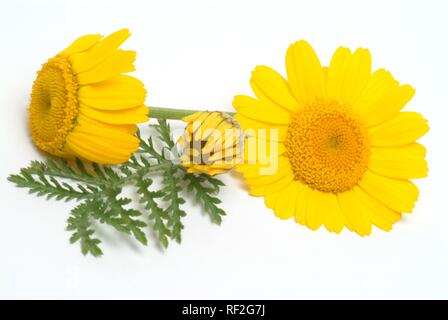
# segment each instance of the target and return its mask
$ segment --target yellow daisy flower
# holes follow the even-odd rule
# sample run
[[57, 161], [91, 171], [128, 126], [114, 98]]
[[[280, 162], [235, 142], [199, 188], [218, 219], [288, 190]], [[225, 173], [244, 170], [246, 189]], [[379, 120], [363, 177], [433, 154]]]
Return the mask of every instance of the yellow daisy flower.
[[39, 148], [53, 155], [68, 158], [77, 157], [103, 164], [116, 164], [126, 162], [139, 145], [139, 139], [134, 136], [137, 129], [136, 124], [147, 121], [148, 108], [144, 105], [146, 93], [143, 83], [133, 77], [123, 74], [134, 71], [135, 52], [122, 50], [118, 47], [131, 35], [126, 28], [104, 38], [100, 35], [87, 35], [79, 38], [63, 51], [47, 61], [39, 72], [33, 86], [29, 110], [32, 139]]
[[[243, 173], [251, 195], [264, 197], [266, 205], [281, 219], [295, 218], [296, 222], [315, 230], [323, 225], [331, 232], [339, 233], [344, 226], [362, 236], [371, 234], [372, 224], [384, 230], [390, 230], [395, 222], [401, 218], [401, 213], [411, 213], [418, 195], [418, 189], [409, 179], [426, 177], [427, 173], [424, 147], [415, 141], [428, 131], [427, 121], [418, 113], [401, 111], [414, 94], [414, 89], [408, 85], [400, 85], [389, 72], [383, 69], [372, 72], [370, 51], [366, 49], [357, 49], [353, 54], [349, 49], [341, 47], [334, 54], [329, 67], [323, 67], [311, 46], [306, 41], [299, 41], [290, 46], [286, 55], [287, 80], [271, 68], [260, 66], [255, 69], [250, 82], [256, 97], [236, 96], [233, 103], [237, 113], [236, 118], [245, 131], [251, 129], [253, 134], [247, 141], [244, 163], [236, 169]], [[273, 166], [279, 168], [272, 174], [263, 174], [263, 170]], [[259, 147], [254, 157], [249, 151], [254, 145]]]
[[187, 124], [184, 135], [179, 138], [178, 143], [181, 148], [180, 166], [187, 168], [189, 173], [204, 173], [210, 175], [214, 175], [226, 172], [230, 170], [242, 161], [242, 152], [244, 145], [244, 137], [239, 123], [228, 114], [216, 111], [214, 112], [203, 111], [181, 118]]

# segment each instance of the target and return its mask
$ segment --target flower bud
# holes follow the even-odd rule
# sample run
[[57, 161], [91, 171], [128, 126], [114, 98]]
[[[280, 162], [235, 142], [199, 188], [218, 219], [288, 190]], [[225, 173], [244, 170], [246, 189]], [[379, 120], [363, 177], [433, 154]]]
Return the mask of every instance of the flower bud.
[[188, 168], [188, 173], [205, 173], [211, 175], [220, 174], [232, 169], [241, 162], [243, 153], [244, 143], [244, 135], [238, 122], [228, 114], [216, 111], [212, 112], [205, 111], [195, 113], [182, 119], [187, 124], [184, 134], [179, 138], [178, 143], [181, 149], [181, 166]]

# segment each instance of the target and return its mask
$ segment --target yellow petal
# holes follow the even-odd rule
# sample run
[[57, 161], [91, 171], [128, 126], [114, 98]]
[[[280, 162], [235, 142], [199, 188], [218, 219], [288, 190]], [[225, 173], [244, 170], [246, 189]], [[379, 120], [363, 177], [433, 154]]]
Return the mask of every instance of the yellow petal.
[[81, 142], [81, 138], [84, 140], [88, 139], [104, 145], [110, 147], [110, 148], [109, 152], [113, 152], [110, 150], [115, 149], [114, 153], [131, 153], [137, 150], [139, 143], [139, 139], [131, 135], [126, 135], [125, 139], [122, 137], [119, 138], [115, 137], [109, 137], [102, 134], [101, 133], [97, 134], [93, 134], [80, 130], [75, 130], [70, 134], [72, 140], [77, 139]]
[[186, 167], [188, 166], [187, 172], [195, 174], [200, 173], [206, 174], [212, 176], [214, 175], [223, 173], [228, 171], [228, 168], [224, 168], [224, 169], [214, 167], [214, 168], [207, 165], [194, 165], [192, 166], [188, 165], [182, 164], [180, 165]]
[[245, 163], [238, 165], [235, 169], [235, 171], [240, 173], [244, 173], [250, 170], [253, 170], [250, 168], [254, 167], [258, 167], [259, 165], [258, 163], [250, 164]]
[[279, 180], [271, 184], [267, 185], [252, 187], [250, 187], [249, 192], [251, 195], [256, 196], [262, 196], [268, 194], [277, 192], [281, 190], [284, 190], [293, 180], [293, 176], [292, 174], [288, 174], [283, 177]]
[[285, 141], [287, 134], [288, 129], [288, 125], [277, 125], [264, 123], [259, 121], [248, 118], [239, 113], [233, 118], [238, 121], [245, 132], [246, 135], [251, 136], [256, 136], [261, 137], [264, 135], [260, 132], [264, 131], [265, 140], [272, 141]]
[[137, 127], [134, 125], [112, 125], [91, 119], [79, 113], [77, 124], [71, 133], [67, 137], [66, 148], [76, 154], [86, 159], [100, 163], [109, 164], [116, 164], [124, 162], [128, 160], [131, 154], [137, 150], [140, 142], [138, 138], [133, 135]]
[[[268, 162], [260, 161], [264, 159], [257, 159], [257, 162], [253, 163], [247, 163], [240, 165], [241, 169], [237, 171], [244, 173], [245, 177], [250, 178], [254, 178], [262, 175], [266, 175], [261, 171], [259, 170], [262, 168], [266, 168], [269, 164]], [[286, 156], [282, 155], [281, 155], [274, 161], [277, 161], [278, 167], [278, 171], [284, 168], [291, 168], [289, 160]], [[274, 159], [272, 156], [271, 160]]]
[[79, 84], [83, 85], [101, 82], [117, 76], [124, 73], [135, 71], [134, 63], [136, 54], [135, 51], [116, 50], [116, 51], [94, 67], [84, 72], [77, 74], [77, 79]]
[[393, 211], [382, 205], [372, 198], [364, 191], [358, 186], [356, 186], [350, 191], [353, 199], [352, 199], [358, 208], [358, 213], [363, 216], [365, 224], [371, 225], [372, 224], [385, 231], [390, 231], [394, 222], [401, 217], [401, 214]]
[[281, 198], [282, 192], [283, 191], [278, 191], [280, 192], [272, 193], [268, 194], [264, 196], [264, 200], [266, 207], [271, 208], [269, 209], [274, 209], [275, 205], [280, 198]]
[[353, 228], [358, 234], [362, 236], [369, 235], [371, 232], [371, 223], [369, 219], [368, 213], [366, 212], [366, 208], [360, 200], [352, 190], [337, 194], [340, 205], [345, 215], [350, 222]]
[[400, 112], [399, 114], [390, 120], [385, 122], [380, 125], [368, 129], [370, 144], [375, 147], [389, 147], [406, 145], [413, 142], [423, 136], [429, 129], [428, 124], [421, 114], [414, 112]]
[[322, 224], [331, 232], [340, 233], [344, 226], [344, 217], [335, 194], [321, 192], [310, 188], [302, 183], [300, 183], [301, 187], [299, 196], [297, 197], [296, 206], [296, 222], [307, 226], [312, 230], [317, 230]]
[[196, 112], [188, 116], [182, 118], [182, 122], [183, 121], [187, 123], [188, 123], [192, 122], [196, 120], [201, 116], [205, 114], [205, 112], [201, 111], [198, 112]]
[[310, 194], [311, 194], [313, 190], [306, 185], [302, 183], [299, 184], [300, 188], [295, 204], [296, 208], [295, 215], [295, 221], [300, 224], [303, 225], [307, 225], [308, 213], [308, 206], [310, 198]]
[[366, 88], [368, 82], [370, 77], [371, 71], [371, 56], [369, 50], [360, 48], [355, 51], [348, 64], [345, 71], [344, 78], [342, 83], [341, 92], [341, 99], [343, 103], [349, 106], [353, 107]]
[[291, 91], [298, 102], [306, 102], [325, 99], [326, 95], [325, 91], [324, 74], [319, 59], [311, 46], [306, 41], [302, 40], [293, 44], [288, 48], [286, 56], [286, 68]]
[[95, 108], [105, 110], [112, 110], [127, 109], [133, 107], [141, 106], [145, 102], [146, 92], [142, 82], [135, 78], [127, 75], [119, 75], [98, 83], [81, 86], [79, 90], [79, 98], [80, 102]]
[[358, 201], [359, 208], [359, 212], [363, 212], [362, 213], [366, 220], [369, 225], [373, 225], [372, 224], [385, 231], [390, 231], [392, 228], [392, 221], [386, 218], [381, 214], [377, 212], [372, 210], [370, 206], [361, 198], [355, 190], [355, 188], [357, 188], [356, 190], [360, 190], [360, 193], [362, 193], [367, 196], [365, 192], [361, 189], [358, 187], [355, 187], [352, 191], [355, 195], [359, 202]]
[[253, 164], [249, 164], [245, 163], [246, 164], [241, 164], [237, 166], [235, 170], [238, 172], [243, 173], [244, 177], [248, 179], [252, 178], [256, 178], [262, 176], [260, 173], [260, 169], [266, 167], [265, 165], [261, 165], [260, 163]]
[[79, 112], [84, 115], [96, 120], [111, 124], [134, 124], [146, 122], [148, 119], [148, 112], [149, 110], [147, 106], [142, 105], [138, 107], [114, 111], [107, 110], [107, 111], [94, 108], [90, 107], [86, 105], [81, 105]]
[[330, 68], [323, 66], [325, 67], [322, 67], [323, 76], [324, 80], [324, 88], [325, 96], [327, 96], [327, 85], [328, 73], [328, 69]]
[[408, 103], [415, 93], [415, 89], [408, 85], [404, 85], [391, 89], [377, 101], [367, 110], [361, 115], [362, 119], [363, 119], [366, 126], [370, 127], [378, 125], [392, 118], [397, 115], [404, 106]]
[[[284, 154], [285, 148], [282, 144], [278, 144], [278, 150], [279, 150], [277, 155], [273, 154], [272, 157], [260, 155], [257, 153], [254, 155], [249, 156], [247, 153], [243, 156], [243, 161], [236, 167], [236, 171], [244, 173], [248, 178], [254, 178], [260, 176], [262, 172], [266, 172], [271, 165], [271, 161], [276, 161], [281, 162], [280, 159], [285, 158]], [[266, 150], [271, 150], [268, 146]], [[275, 159], [276, 156], [279, 159]]]
[[[233, 165], [231, 164], [227, 164], [221, 163], [223, 164], [217, 164], [197, 165], [193, 165], [194, 168], [203, 170], [203, 172], [207, 172], [210, 170], [228, 170], [233, 168]], [[181, 163], [181, 166], [188, 167], [192, 165], [188, 163]]]
[[319, 196], [319, 201], [317, 205], [322, 216], [322, 221], [327, 230], [330, 232], [340, 233], [344, 226], [344, 215], [340, 206], [336, 195], [332, 193], [327, 193], [321, 192]]
[[367, 111], [372, 109], [377, 102], [388, 92], [393, 89], [398, 87], [400, 85], [398, 83], [389, 72], [384, 69], [379, 69], [372, 74], [370, 78], [366, 89], [360, 98], [355, 104], [353, 109], [357, 112], [363, 116]]
[[138, 141], [133, 141], [127, 144], [125, 149], [122, 145], [118, 145], [107, 140], [101, 139], [91, 135], [77, 132], [72, 132], [67, 137], [67, 148], [74, 151], [75, 153], [88, 160], [99, 163], [106, 164], [119, 164], [127, 161], [132, 153], [138, 148]]
[[296, 112], [299, 108], [298, 103], [292, 95], [287, 82], [283, 77], [274, 70], [265, 66], [258, 66], [252, 73], [251, 85], [254, 92], [260, 100], [268, 100], [292, 112]]
[[276, 216], [284, 220], [288, 219], [295, 216], [295, 206], [296, 200], [301, 190], [299, 183], [293, 180], [284, 190], [280, 192], [280, 196], [277, 200], [275, 204], [274, 211]]
[[323, 224], [325, 212], [322, 211], [321, 203], [323, 199], [321, 197], [322, 192], [312, 189], [308, 193], [307, 197], [308, 197], [307, 201], [306, 218], [307, 219], [306, 223], [308, 227], [312, 230], [316, 230]]
[[71, 55], [75, 53], [86, 51], [99, 42], [99, 40], [104, 36], [97, 34], [93, 34], [89, 35], [85, 35], [77, 39], [68, 47], [59, 53], [61, 55], [67, 56]]
[[72, 63], [72, 67], [75, 74], [86, 71], [94, 67], [102, 62], [112, 54], [130, 35], [129, 30], [125, 29], [122, 29], [108, 36], [89, 50], [85, 52], [74, 54], [70, 57]]
[[132, 76], [126, 75], [119, 75], [105, 81], [98, 83], [88, 85], [84, 85], [79, 88], [79, 93], [83, 98], [96, 99], [112, 98], [116, 99], [120, 99], [128, 97], [142, 96], [146, 96], [146, 91], [142, 82], [136, 78]]
[[[246, 137], [245, 143], [242, 163], [247, 164], [253, 164], [258, 163], [262, 167], [270, 167], [274, 169], [273, 166], [276, 166], [276, 162], [279, 163], [278, 158], [281, 157], [282, 158], [286, 151], [284, 144], [273, 141], [269, 141], [265, 139], [258, 139], [255, 137]], [[289, 159], [288, 162], [287, 160], [289, 167]]]
[[344, 80], [345, 73], [348, 65], [351, 60], [352, 56], [349, 48], [339, 47], [335, 52], [332, 58], [330, 65], [328, 69], [327, 82], [327, 95], [329, 99], [340, 101], [341, 99], [341, 92], [342, 84]]
[[394, 178], [408, 179], [413, 178], [422, 178], [427, 176], [428, 167], [425, 158], [426, 149], [421, 144], [413, 143], [405, 146], [392, 148], [371, 148], [371, 154], [369, 162], [369, 169], [381, 175]]
[[401, 213], [392, 210], [385, 206], [377, 200], [372, 197], [362, 189], [358, 186], [354, 186], [353, 190], [357, 196], [361, 201], [368, 209], [369, 217], [374, 224], [378, 227], [386, 231], [392, 230], [392, 224], [401, 219]]
[[220, 124], [225, 121], [225, 120], [224, 116], [223, 118], [220, 112], [210, 112], [212, 113], [208, 113], [208, 115], [197, 128], [197, 129], [193, 135], [193, 139], [196, 141], [207, 140], [210, 135], [212, 135], [215, 130], [219, 125]]
[[230, 121], [223, 121], [215, 127], [215, 130], [220, 133], [219, 137], [214, 138], [213, 134], [209, 135], [208, 140], [205, 145], [202, 149], [202, 152], [212, 152], [213, 150], [218, 151], [218, 150], [230, 148], [232, 146], [237, 145], [241, 138], [242, 131], [236, 128], [234, 124]]
[[370, 195], [394, 211], [403, 212], [411, 212], [418, 197], [418, 189], [410, 180], [401, 180], [384, 177], [367, 170], [364, 174], [359, 183], [359, 186]]
[[269, 175], [261, 175], [259, 171], [255, 166], [252, 171], [246, 171], [244, 174], [245, 180], [248, 185], [252, 187], [267, 185], [272, 184], [276, 182], [282, 178], [287, 175], [291, 175], [292, 174], [290, 165], [286, 157], [281, 157], [278, 159], [279, 163], [279, 168], [275, 174]]
[[132, 136], [136, 133], [137, 127], [135, 124], [111, 124], [93, 119], [83, 114], [79, 114], [77, 120], [77, 124], [73, 130], [80, 130], [89, 134], [97, 135], [101, 135], [107, 137], [116, 138], [118, 139], [123, 136], [125, 138], [130, 135]]
[[233, 102], [233, 107], [237, 110], [238, 114], [241, 114], [245, 117], [257, 121], [274, 124], [281, 124], [285, 125], [289, 124], [290, 120], [290, 113], [281, 107], [272, 103], [266, 101], [262, 101], [247, 96], [243, 96], [235, 96]]
[[[190, 134], [188, 136], [187, 134], [187, 138], [191, 141], [191, 134], [193, 134], [193, 131], [198, 129], [205, 119], [209, 117], [210, 113], [208, 112], [202, 112], [198, 113], [197, 117], [194, 122], [190, 122], [187, 126], [185, 130]], [[192, 125], [195, 124], [195, 126]]]

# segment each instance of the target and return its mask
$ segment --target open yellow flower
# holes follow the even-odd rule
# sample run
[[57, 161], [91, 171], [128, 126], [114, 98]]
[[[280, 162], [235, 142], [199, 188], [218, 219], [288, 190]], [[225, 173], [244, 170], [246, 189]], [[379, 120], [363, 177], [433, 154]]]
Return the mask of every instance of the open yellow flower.
[[148, 108], [144, 105], [146, 94], [143, 84], [138, 79], [123, 74], [134, 71], [135, 52], [122, 50], [118, 48], [130, 35], [126, 28], [104, 38], [100, 35], [87, 35], [79, 38], [64, 50], [43, 64], [33, 85], [29, 110], [32, 139], [39, 148], [53, 155], [66, 158], [77, 157], [103, 164], [116, 164], [126, 162], [139, 145], [139, 139], [135, 137], [136, 124], [147, 121]]
[[241, 162], [243, 148], [244, 146], [244, 137], [239, 123], [229, 115], [218, 111], [210, 112], [204, 110], [182, 118], [187, 124], [184, 135], [179, 138], [178, 143], [182, 150], [180, 159], [181, 161], [180, 165], [186, 168], [189, 173], [204, 173], [210, 175], [214, 175], [226, 172], [232, 169]]
[[[323, 225], [331, 232], [339, 233], [345, 227], [363, 236], [370, 234], [373, 224], [384, 230], [390, 230], [393, 223], [401, 218], [401, 213], [411, 213], [418, 195], [418, 189], [409, 179], [426, 177], [427, 173], [424, 146], [414, 142], [428, 131], [427, 121], [417, 112], [400, 112], [414, 94], [414, 89], [408, 85], [400, 85], [389, 72], [383, 69], [371, 72], [371, 57], [368, 49], [359, 49], [352, 53], [349, 49], [341, 47], [337, 49], [328, 67], [323, 67], [311, 46], [306, 41], [299, 41], [290, 46], [286, 55], [287, 80], [269, 67], [258, 66], [252, 74], [251, 85], [256, 97], [236, 96], [233, 104], [237, 112], [236, 118], [245, 131], [251, 128], [254, 133], [247, 143], [262, 145], [268, 151], [265, 156], [259, 152], [254, 156], [246, 152], [245, 163], [236, 168], [243, 174], [251, 195], [264, 196], [266, 205], [274, 210], [275, 214], [282, 219], [294, 217], [297, 222], [315, 230]], [[264, 161], [266, 157], [277, 163], [278, 169], [271, 175], [262, 174], [262, 169], [271, 164]]]

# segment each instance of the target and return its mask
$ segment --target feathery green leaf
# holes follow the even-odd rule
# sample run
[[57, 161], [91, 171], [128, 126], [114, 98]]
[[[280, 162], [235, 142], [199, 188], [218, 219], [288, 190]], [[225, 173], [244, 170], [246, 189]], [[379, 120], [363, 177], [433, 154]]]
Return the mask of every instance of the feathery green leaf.
[[137, 180], [137, 192], [140, 196], [140, 203], [145, 204], [145, 209], [149, 210], [149, 218], [153, 223], [152, 227], [157, 236], [157, 237], [160, 242], [164, 247], [168, 247], [169, 242], [167, 237], [171, 237], [171, 233], [167, 225], [167, 221], [169, 220], [169, 216], [168, 212], [163, 209], [157, 204], [156, 199], [163, 197], [164, 193], [161, 191], [150, 191], [149, 188], [152, 183], [152, 179], [147, 179], [143, 178]]
[[91, 214], [96, 208], [94, 200], [87, 200], [71, 210], [70, 216], [67, 221], [68, 225], [67, 226], [67, 231], [73, 231], [70, 241], [71, 243], [80, 242], [81, 246], [81, 250], [84, 255], [89, 253], [96, 257], [103, 254], [102, 250], [97, 246], [102, 242], [98, 239], [93, 237], [94, 231], [91, 226], [90, 218]]
[[[181, 243], [181, 233], [184, 227], [181, 219], [187, 215], [182, 206], [185, 204], [185, 192], [191, 193], [209, 215], [214, 223], [220, 224], [225, 213], [216, 205], [221, 202], [216, 196], [223, 183], [219, 180], [210, 176], [190, 174], [172, 161], [177, 155], [176, 145], [172, 138], [170, 126], [165, 120], [159, 120], [158, 125], [153, 125], [158, 135], [145, 140], [137, 133], [141, 141], [139, 151], [132, 155], [128, 162], [116, 167], [112, 167], [91, 163], [86, 163], [77, 158], [73, 163], [62, 159], [41, 161], [32, 161], [28, 167], [21, 169], [19, 173], [9, 176], [7, 179], [21, 188], [27, 188], [31, 193], [51, 199], [80, 202], [71, 210], [67, 229], [72, 231], [71, 243], [80, 242], [82, 253], [100, 257], [102, 252], [99, 246], [101, 241], [94, 236], [95, 226], [90, 223], [94, 220], [112, 227], [117, 231], [131, 235], [139, 242], [145, 246], [148, 242], [146, 231], [152, 231], [163, 247], [167, 247], [170, 238]], [[125, 185], [133, 186], [145, 210], [138, 210], [132, 207], [132, 199], [120, 196]], [[154, 187], [153, 180], [147, 177], [150, 175], [160, 179], [161, 188]], [[147, 230], [148, 224], [147, 220], [152, 230]]]
[[194, 194], [197, 202], [201, 203], [204, 209], [210, 216], [212, 222], [219, 225], [222, 221], [222, 216], [225, 216], [225, 211], [216, 205], [222, 202], [214, 195], [218, 193], [220, 187], [224, 185], [220, 180], [204, 174], [196, 175], [190, 174], [186, 174], [182, 177], [187, 183], [187, 191]]

